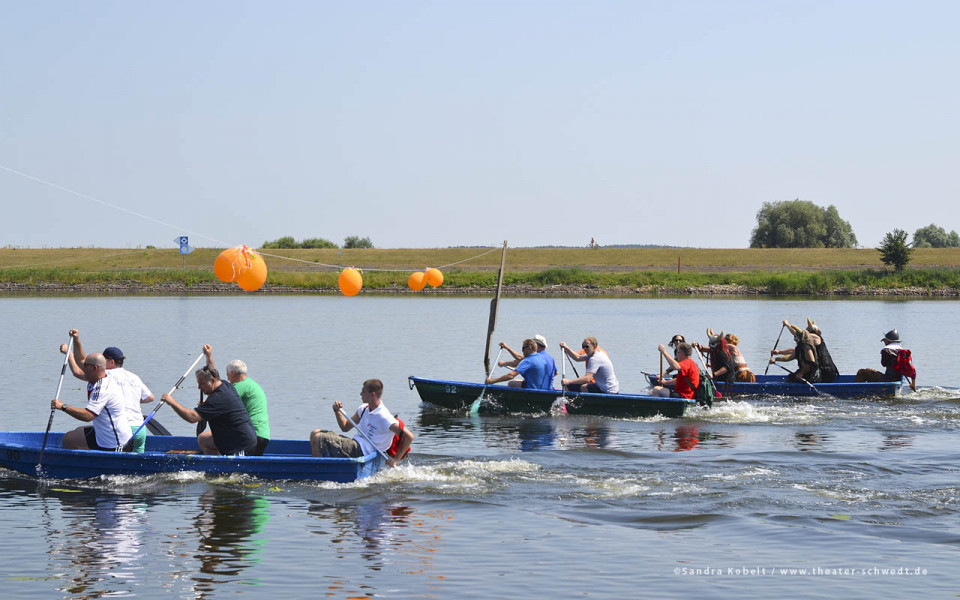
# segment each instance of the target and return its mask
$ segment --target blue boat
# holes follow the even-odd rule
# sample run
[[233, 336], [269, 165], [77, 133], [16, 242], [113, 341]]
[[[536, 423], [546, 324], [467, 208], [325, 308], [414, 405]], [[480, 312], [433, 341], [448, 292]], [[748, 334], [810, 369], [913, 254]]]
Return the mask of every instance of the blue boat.
[[658, 397], [649, 395], [563, 392], [559, 390], [540, 390], [457, 381], [439, 380], [409, 377], [409, 385], [416, 388], [423, 402], [454, 410], [462, 410], [471, 406], [477, 398], [483, 395], [478, 412], [485, 413], [529, 413], [536, 414], [549, 413], [555, 407], [562, 407], [569, 414], [579, 414], [631, 418], [643, 418], [658, 415], [669, 417], [682, 417], [687, 409], [696, 405], [696, 401], [691, 399]]
[[63, 433], [50, 433], [43, 455], [43, 463], [37, 472], [44, 432], [0, 432], [0, 466], [33, 476], [56, 478], [90, 478], [105, 475], [148, 475], [189, 471], [221, 475], [228, 474], [242, 474], [265, 479], [308, 480], [348, 483], [376, 474], [384, 464], [383, 458], [376, 452], [360, 458], [322, 458], [312, 457], [309, 442], [305, 440], [271, 440], [264, 456], [224, 456], [193, 453], [198, 450], [196, 437], [166, 436], [147, 436], [145, 452], [141, 453], [83, 450], [68, 450], [60, 448]]
[[[805, 397], [828, 396], [836, 398], [890, 398], [900, 395], [903, 381], [883, 382], [854, 382], [855, 375], [839, 375], [832, 383], [817, 383], [813, 384], [788, 382], [786, 375], [756, 375], [756, 383], [732, 382], [734, 383], [716, 382], [717, 389], [725, 397], [762, 396], [784, 396]], [[652, 373], [648, 377], [652, 386], [657, 384], [657, 375]]]

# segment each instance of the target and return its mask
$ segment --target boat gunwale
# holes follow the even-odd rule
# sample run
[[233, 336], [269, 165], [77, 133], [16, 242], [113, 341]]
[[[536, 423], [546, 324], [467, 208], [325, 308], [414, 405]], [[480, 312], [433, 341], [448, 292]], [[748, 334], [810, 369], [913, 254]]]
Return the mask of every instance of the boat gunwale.
[[486, 385], [478, 383], [450, 380], [431, 379], [414, 376], [410, 376], [411, 388], [418, 380], [430, 384], [451, 384], [471, 389], [484, 388], [488, 390], [505, 391], [511, 393], [518, 393], [522, 395], [539, 396], [554, 398], [564, 397], [568, 400], [575, 400], [580, 398], [609, 400], [614, 399], [652, 401], [650, 402], [664, 402], [673, 404], [696, 405], [697, 401], [693, 399], [657, 396], [640, 394], [614, 393], [571, 392], [558, 389], [548, 390], [519, 388], [502, 385]]
[[[177, 446], [195, 445], [195, 436], [148, 436], [148, 445], [155, 439], [162, 449], [137, 453], [106, 450], [88, 450], [66, 449], [59, 446], [63, 433], [52, 433], [43, 454], [42, 472], [70, 473], [51, 476], [55, 478], [87, 478], [105, 475], [123, 475], [144, 476], [182, 472], [195, 472], [211, 474], [235, 474], [268, 479], [285, 479], [327, 481], [355, 481], [374, 474], [382, 468], [380, 455], [376, 452], [360, 457], [316, 457], [300, 453], [270, 454], [264, 456], [192, 454], [168, 451], [186, 449]], [[0, 467], [34, 476], [33, 467], [39, 456], [44, 432], [28, 431], [0, 431]], [[298, 446], [309, 443], [302, 440], [272, 440], [283, 446], [291, 442]], [[317, 477], [304, 477], [312, 473]]]

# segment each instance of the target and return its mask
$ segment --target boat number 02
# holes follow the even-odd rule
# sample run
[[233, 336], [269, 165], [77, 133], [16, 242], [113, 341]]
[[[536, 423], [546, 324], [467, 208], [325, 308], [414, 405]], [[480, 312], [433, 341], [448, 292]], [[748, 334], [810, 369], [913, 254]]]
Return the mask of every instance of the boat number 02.
[[13, 460], [18, 461], [20, 458], [20, 454], [19, 450], [13, 449], [6, 449], [6, 455], [8, 460]]
[[457, 390], [456, 386], [449, 385], [445, 385], [445, 393], [450, 394], [456, 394]]

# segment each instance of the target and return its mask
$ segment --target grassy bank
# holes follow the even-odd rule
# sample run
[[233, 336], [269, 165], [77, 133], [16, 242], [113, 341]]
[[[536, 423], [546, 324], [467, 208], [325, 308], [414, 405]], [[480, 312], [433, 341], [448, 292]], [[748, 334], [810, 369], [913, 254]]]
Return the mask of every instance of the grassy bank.
[[[508, 249], [505, 282], [511, 293], [581, 294], [585, 293], [650, 294], [697, 293], [772, 294], [776, 295], [888, 293], [918, 295], [960, 295], [960, 249], [924, 249], [915, 251], [909, 269], [897, 274], [882, 267], [876, 249], [795, 249], [555, 248]], [[0, 291], [104, 291], [134, 293], [193, 291], [216, 293], [241, 291], [234, 285], [220, 283], [213, 274], [213, 263], [220, 249], [200, 249], [183, 257], [174, 249], [104, 249], [100, 248], [12, 249], [0, 249]], [[494, 287], [501, 254], [499, 247], [418, 249], [298, 250], [272, 250], [266, 258], [269, 274], [264, 291], [337, 292], [337, 264], [364, 268], [364, 290], [405, 292], [408, 273], [430, 266], [442, 267], [446, 279], [441, 289], [427, 288], [426, 293], [484, 292]]]
[[[875, 269], [811, 271], [681, 272], [654, 270], [619, 272], [596, 271], [579, 268], [552, 268], [539, 271], [506, 272], [504, 281], [509, 293], [583, 294], [588, 293], [645, 294], [690, 294], [854, 295], [871, 293], [960, 296], [960, 269], [913, 269], [898, 273]], [[139, 293], [188, 291], [216, 293], [242, 293], [236, 285], [219, 282], [211, 271], [195, 269], [120, 269], [100, 271], [62, 268], [0, 268], [0, 291], [63, 291], [92, 292], [101, 291]], [[337, 275], [336, 271], [296, 272], [279, 270], [270, 272], [264, 292], [337, 292]], [[446, 272], [443, 286], [435, 290], [428, 288], [423, 293], [483, 293], [496, 285], [496, 271], [467, 271], [451, 269]], [[368, 271], [364, 273], [364, 290], [412, 293], [406, 286], [407, 273]]]
[[[507, 267], [510, 272], [541, 271], [552, 269], [581, 269], [587, 271], [627, 272], [641, 270], [663, 270], [676, 272], [679, 264], [681, 272], [717, 272], [847, 270], [882, 269], [879, 253], [873, 249], [715, 249], [679, 248], [509, 248], [507, 254]], [[444, 267], [451, 264], [463, 272], [496, 270], [500, 261], [500, 248], [430, 248], [424, 249], [351, 249], [339, 251], [335, 249], [299, 250], [270, 250], [265, 258], [270, 273], [335, 271], [322, 265], [339, 265], [373, 269], [421, 270], [426, 267]], [[182, 258], [176, 249], [114, 249], [92, 248], [19, 249], [1, 248], [0, 253], [0, 268], [75, 269], [83, 271], [138, 270], [162, 269], [211, 270], [220, 249], [201, 248]], [[917, 249], [909, 266], [914, 269], [960, 268], [960, 248], [943, 249]]]

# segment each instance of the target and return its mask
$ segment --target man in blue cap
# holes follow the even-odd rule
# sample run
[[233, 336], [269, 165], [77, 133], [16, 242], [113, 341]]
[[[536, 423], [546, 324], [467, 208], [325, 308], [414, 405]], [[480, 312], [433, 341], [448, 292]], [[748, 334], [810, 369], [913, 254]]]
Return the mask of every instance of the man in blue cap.
[[[132, 427], [133, 431], [140, 430], [133, 443], [133, 452], [144, 452], [146, 436], [146, 428], [140, 429], [143, 420], [140, 404], [154, 402], [154, 396], [150, 390], [137, 375], [127, 370], [123, 367], [125, 356], [119, 348], [112, 346], [105, 349], [102, 354], [106, 362], [106, 369], [119, 384], [123, 395], [126, 418]], [[77, 378], [84, 379], [83, 369], [78, 366], [84, 363], [85, 356], [77, 329], [70, 329], [69, 334], [73, 339], [73, 354], [67, 358], [71, 371]], [[61, 352], [66, 354], [67, 344], [61, 344]]]

